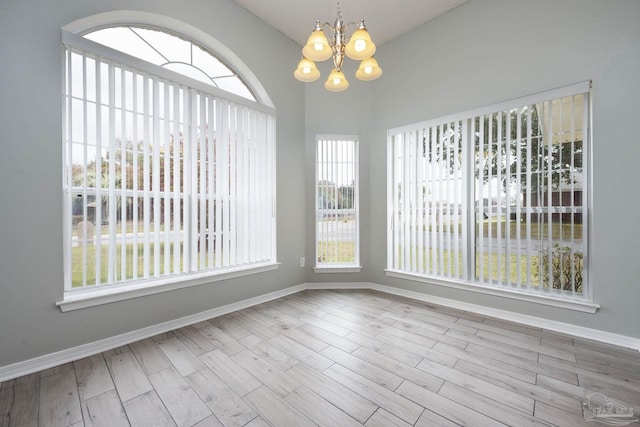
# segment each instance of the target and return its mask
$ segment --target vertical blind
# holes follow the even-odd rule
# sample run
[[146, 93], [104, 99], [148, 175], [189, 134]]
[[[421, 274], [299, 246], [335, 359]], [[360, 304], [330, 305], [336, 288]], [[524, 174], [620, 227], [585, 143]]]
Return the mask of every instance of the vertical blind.
[[590, 83], [586, 82], [472, 111], [391, 130], [388, 134], [388, 270], [449, 281], [549, 295], [561, 298], [590, 299], [591, 295], [587, 285], [588, 187], [588, 159], [590, 131]]
[[332, 267], [359, 266], [359, 208], [358, 201], [359, 197], [358, 178], [358, 141], [356, 137], [338, 136], [325, 136], [319, 135], [317, 139], [316, 148], [316, 267]]
[[67, 290], [154, 279], [175, 275], [210, 272], [226, 268], [275, 261], [275, 117], [261, 108], [252, 108], [249, 102], [237, 103], [177, 81], [129, 66], [76, 46], [65, 45], [64, 124], [65, 284]]

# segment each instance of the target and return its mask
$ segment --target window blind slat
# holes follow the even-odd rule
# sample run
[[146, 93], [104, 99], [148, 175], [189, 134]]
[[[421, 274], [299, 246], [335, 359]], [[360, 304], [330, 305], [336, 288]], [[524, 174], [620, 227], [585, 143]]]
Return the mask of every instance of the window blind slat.
[[128, 96], [126, 77], [126, 73], [124, 68], [120, 68], [120, 96], [121, 100], [120, 121], [120, 179], [120, 195], [119, 197], [120, 215], [120, 275], [119, 280], [124, 280], [127, 276], [127, 208], [128, 204], [126, 191], [128, 187], [127, 177], [128, 163], [127, 146], [128, 138], [127, 115], [126, 100]]
[[425, 269], [424, 261], [425, 253], [425, 243], [424, 239], [425, 233], [425, 225], [424, 221], [425, 209], [425, 188], [424, 175], [425, 153], [423, 141], [420, 137], [420, 129], [412, 132], [415, 142], [417, 151], [416, 160], [416, 183], [415, 187], [416, 195], [417, 219], [417, 227], [416, 231], [417, 237], [417, 265], [416, 269], [418, 273], [425, 274]]
[[185, 168], [184, 172], [185, 180], [185, 197], [189, 198], [185, 208], [185, 216], [187, 223], [186, 228], [190, 237], [186, 242], [189, 247], [187, 258], [187, 264], [190, 272], [198, 271], [198, 264], [200, 259], [198, 250], [200, 235], [199, 222], [198, 171], [199, 167], [198, 158], [198, 108], [200, 95], [196, 90], [191, 90], [191, 96], [189, 100], [190, 108], [189, 115], [192, 118], [186, 127], [188, 134], [184, 136], [190, 140], [191, 144], [186, 144], [184, 148]]
[[479, 274], [478, 278], [481, 283], [485, 283], [486, 276], [484, 270], [486, 262], [485, 263], [484, 245], [485, 223], [484, 219], [485, 215], [484, 204], [484, 197], [485, 197], [483, 185], [484, 181], [484, 174], [487, 163], [485, 156], [485, 122], [484, 117], [478, 117], [479, 129], [478, 141], [479, 147], [478, 155], [479, 161], [479, 177], [476, 186], [479, 196], [475, 201], [478, 207], [476, 208], [477, 212], [475, 220], [479, 226], [477, 231], [479, 243], [477, 250], [478, 254], [477, 259]]
[[171, 262], [171, 242], [170, 238], [171, 220], [171, 165], [172, 149], [170, 145], [171, 141], [171, 122], [176, 118], [171, 116], [173, 112], [171, 96], [173, 96], [172, 85], [164, 84], [164, 102], [162, 107], [164, 111], [164, 119], [162, 129], [162, 136], [159, 142], [163, 154], [160, 163], [162, 172], [161, 181], [162, 179], [161, 188], [163, 195], [161, 205], [162, 216], [161, 221], [163, 225], [162, 233], [163, 253], [163, 267], [162, 272], [165, 274], [172, 273]]
[[431, 140], [432, 147], [431, 158], [434, 159], [431, 169], [432, 173], [432, 189], [433, 193], [431, 202], [432, 206], [432, 254], [433, 258], [432, 269], [432, 273], [436, 274], [443, 274], [442, 270], [440, 266], [441, 259], [440, 255], [441, 251], [440, 244], [441, 243], [439, 221], [441, 217], [440, 209], [441, 205], [439, 198], [441, 193], [440, 183], [441, 155], [440, 134], [438, 126], [434, 126], [432, 131]]
[[462, 264], [462, 279], [466, 281], [472, 280], [475, 276], [476, 260], [476, 256], [468, 256], [468, 262], [464, 255], [473, 253], [473, 249], [475, 246], [475, 214], [470, 207], [474, 206], [475, 194], [473, 187], [474, 182], [472, 174], [465, 174], [464, 170], [474, 170], [475, 154], [474, 150], [476, 126], [475, 125], [476, 121], [474, 119], [461, 122], [461, 136], [460, 145], [462, 158], [460, 162], [460, 178], [462, 181], [462, 198], [459, 208], [462, 213], [461, 223], [462, 227], [460, 258], [459, 262]]
[[438, 215], [437, 219], [438, 239], [438, 272], [445, 277], [449, 275], [445, 269], [444, 246], [444, 223], [445, 221], [444, 200], [445, 189], [444, 184], [446, 169], [444, 139], [444, 125], [440, 124], [437, 129], [437, 148], [438, 152], [437, 156], [439, 160], [438, 171]]
[[[516, 195], [522, 195], [522, 188], [521, 184], [522, 180], [522, 159], [520, 156], [520, 151], [522, 138], [522, 109], [517, 109], [515, 113], [516, 115], [516, 139], [514, 145], [514, 151], [516, 158]], [[523, 284], [522, 277], [522, 268], [521, 264], [522, 260], [521, 251], [522, 233], [521, 226], [521, 219], [522, 199], [516, 201], [516, 222], [517, 226], [516, 231], [516, 282], [519, 287]]]
[[173, 106], [174, 112], [172, 147], [172, 156], [173, 168], [172, 172], [173, 186], [173, 198], [172, 202], [173, 216], [172, 244], [173, 256], [173, 272], [180, 273], [185, 271], [183, 264], [181, 243], [183, 232], [183, 225], [181, 219], [181, 195], [183, 192], [181, 170], [182, 160], [181, 155], [183, 143], [181, 136], [181, 124], [183, 120], [181, 116], [181, 105], [184, 109], [185, 100], [184, 99], [185, 91], [175, 85], [173, 86], [174, 92], [173, 94], [174, 100]]
[[228, 230], [229, 242], [229, 265], [236, 265], [236, 238], [231, 238], [231, 232], [236, 229], [237, 216], [237, 198], [235, 197], [237, 193], [237, 184], [236, 180], [237, 168], [237, 135], [236, 131], [238, 124], [237, 120], [238, 116], [238, 108], [234, 105], [230, 105], [231, 111], [230, 123], [229, 128], [235, 130], [229, 132], [229, 206], [228, 210], [229, 214], [229, 226]]
[[410, 254], [411, 250], [410, 229], [410, 221], [411, 217], [410, 208], [410, 171], [411, 173], [410, 163], [412, 154], [410, 145], [410, 141], [406, 134], [403, 136], [403, 151], [405, 154], [403, 168], [404, 173], [402, 178], [401, 195], [403, 203], [402, 206], [402, 222], [403, 226], [402, 230], [403, 240], [403, 244], [402, 265], [407, 271], [411, 271]]
[[[570, 181], [570, 240], [573, 248], [575, 241], [575, 193], [574, 161], [575, 157], [575, 139], [576, 135], [575, 128], [575, 96], [570, 97], [570, 139], [571, 149], [570, 158], [568, 162], [569, 167]], [[574, 294], [576, 291], [576, 280], [575, 276], [576, 272], [575, 264], [571, 262], [571, 289]]]
[[[587, 242], [588, 236], [589, 217], [587, 216], [588, 208], [588, 201], [591, 196], [590, 190], [591, 188], [591, 153], [588, 143], [591, 137], [591, 129], [590, 124], [592, 120], [590, 116], [591, 112], [590, 104], [591, 102], [589, 92], [582, 94], [582, 122], [580, 127], [582, 134], [581, 148], [582, 160], [582, 190], [581, 194], [582, 198], [581, 213], [580, 217], [582, 226], [582, 242]], [[582, 250], [581, 259], [583, 263], [583, 275], [582, 279], [583, 287], [589, 283], [589, 257], [583, 243]], [[587, 297], [592, 298], [592, 289], [587, 286], [583, 291]]]
[[452, 196], [452, 205], [449, 211], [451, 216], [450, 225], [450, 233], [452, 240], [452, 248], [449, 250], [453, 252], [451, 257], [452, 261], [452, 276], [456, 278], [461, 278], [460, 265], [460, 219], [461, 213], [460, 206], [461, 178], [459, 174], [460, 162], [460, 121], [453, 122], [453, 135], [452, 156], [453, 162], [450, 172], [450, 176]]
[[546, 165], [546, 184], [543, 190], [543, 197], [546, 197], [546, 210], [547, 222], [546, 226], [547, 230], [547, 248], [548, 268], [547, 275], [552, 278], [553, 258], [553, 246], [552, 235], [553, 231], [552, 212], [552, 199], [553, 177], [553, 171], [551, 165], [553, 133], [554, 120], [553, 119], [553, 102], [549, 101], [545, 103], [547, 106], [548, 121], [547, 138]]
[[[93, 236], [89, 236], [88, 206], [88, 196], [87, 192], [88, 178], [88, 131], [86, 123], [84, 123], [82, 133], [82, 150], [83, 166], [82, 181], [84, 189], [82, 195], [82, 231], [79, 237], [81, 237], [83, 265], [82, 274], [82, 282], [83, 286], [87, 286], [87, 277], [88, 245], [89, 241], [93, 241]], [[82, 76], [83, 94], [87, 94], [87, 60], [86, 55], [82, 55]], [[87, 118], [88, 114], [87, 101], [86, 96], [83, 96], [82, 108], [83, 112], [82, 114], [83, 118]]]
[[197, 123], [198, 130], [196, 161], [197, 166], [196, 171], [197, 178], [194, 184], [196, 187], [198, 215], [197, 228], [197, 232], [198, 240], [197, 244], [199, 256], [197, 269], [205, 266], [206, 258], [206, 244], [207, 240], [206, 219], [206, 178], [207, 174], [206, 149], [206, 97], [202, 94], [198, 94], [198, 110], [197, 114], [198, 124]]
[[222, 250], [223, 246], [222, 218], [223, 206], [223, 176], [224, 172], [223, 161], [224, 156], [223, 151], [223, 137], [224, 139], [223, 129], [225, 125], [224, 121], [223, 106], [221, 100], [216, 100], [216, 130], [215, 145], [216, 167], [216, 179], [215, 192], [216, 210], [215, 241], [216, 267], [221, 267], [223, 264], [223, 254]]
[[153, 134], [151, 142], [152, 146], [152, 182], [153, 204], [153, 272], [152, 276], [157, 278], [160, 274], [160, 243], [161, 235], [160, 231], [161, 225], [160, 220], [161, 206], [160, 183], [161, 174], [160, 173], [160, 152], [159, 148], [161, 143], [160, 129], [161, 125], [159, 118], [161, 109], [161, 95], [162, 86], [158, 80], [154, 79], [153, 86], [153, 117], [156, 118], [153, 122]]
[[139, 107], [139, 85], [140, 77], [136, 72], [132, 79], [132, 112], [133, 116], [132, 129], [133, 140], [132, 149], [132, 187], [133, 191], [132, 204], [132, 239], [133, 243], [132, 254], [132, 279], [137, 281], [139, 274], [139, 190], [140, 185], [139, 180], [139, 170], [140, 166], [139, 161], [139, 118], [140, 112]]
[[410, 213], [410, 238], [411, 242], [410, 259], [410, 264], [413, 272], [418, 271], [418, 207], [419, 201], [417, 179], [417, 158], [418, 154], [417, 141], [415, 132], [408, 132], [407, 134], [412, 154], [410, 165], [411, 169], [410, 176], [410, 180], [408, 190], [410, 198], [410, 204], [411, 208]]
[[446, 276], [451, 278], [452, 274], [452, 262], [451, 220], [451, 185], [450, 180], [451, 166], [450, 164], [452, 151], [451, 142], [451, 122], [443, 124], [440, 144], [442, 148], [442, 166], [440, 180], [441, 189], [440, 198], [440, 205], [442, 214], [440, 218], [440, 227], [442, 243], [441, 256], [443, 260], [443, 271]]
[[387, 172], [388, 176], [387, 183], [387, 227], [388, 233], [391, 233], [387, 246], [387, 257], [388, 267], [396, 269], [397, 265], [395, 257], [395, 249], [397, 240], [396, 236], [395, 215], [396, 217], [395, 191], [396, 183], [394, 174], [395, 170], [394, 166], [395, 160], [395, 137], [388, 134], [387, 151]]
[[214, 232], [215, 228], [215, 169], [216, 162], [215, 155], [215, 135], [214, 130], [216, 125], [215, 118], [215, 103], [212, 97], [207, 97], [207, 117], [208, 121], [207, 128], [207, 141], [208, 161], [209, 165], [207, 177], [208, 189], [208, 218], [207, 225], [208, 229], [207, 238], [208, 264], [210, 268], [215, 266], [215, 236]]
[[143, 192], [144, 196], [143, 207], [144, 211], [143, 214], [144, 222], [143, 226], [144, 232], [144, 253], [143, 264], [144, 270], [143, 277], [146, 279], [151, 277], [151, 263], [152, 259], [151, 252], [151, 180], [150, 148], [152, 131], [151, 129], [150, 114], [153, 99], [153, 94], [152, 89], [154, 82], [147, 76], [145, 76], [143, 92], [144, 102], [143, 108], [144, 112], [144, 116], [143, 131], [144, 135], [143, 146]]
[[240, 264], [244, 263], [244, 233], [241, 231], [245, 229], [245, 217], [243, 207], [244, 201], [247, 200], [245, 185], [243, 178], [245, 171], [245, 160], [246, 132], [245, 124], [246, 118], [244, 108], [239, 108], [237, 127], [238, 131], [237, 135], [236, 164], [236, 213], [238, 226], [238, 230], [236, 248], [236, 262]]
[[116, 215], [116, 189], [115, 185], [116, 177], [115, 161], [116, 157], [116, 141], [115, 132], [116, 128], [115, 117], [115, 68], [113, 64], [110, 64], [108, 70], [108, 89], [109, 93], [108, 126], [109, 155], [108, 164], [108, 196], [109, 200], [114, 202], [108, 205], [109, 236], [108, 259], [108, 271], [107, 278], [108, 282], [113, 283], [116, 279], [117, 264]]
[[222, 241], [223, 245], [222, 252], [222, 266], [229, 266], [229, 235], [230, 231], [229, 224], [230, 207], [229, 186], [229, 180], [230, 168], [229, 164], [230, 152], [230, 147], [229, 124], [231, 122], [230, 113], [230, 107], [228, 101], [223, 101], [223, 117], [222, 140], [222, 153], [221, 163], [223, 172], [222, 179], [222, 190], [221, 195], [223, 203], [222, 214]]

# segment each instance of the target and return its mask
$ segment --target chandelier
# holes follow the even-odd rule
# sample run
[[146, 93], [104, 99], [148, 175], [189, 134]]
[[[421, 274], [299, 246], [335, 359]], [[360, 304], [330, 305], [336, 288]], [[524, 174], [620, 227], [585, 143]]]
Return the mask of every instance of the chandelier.
[[[303, 82], [311, 82], [316, 80], [321, 76], [314, 61], [324, 61], [333, 57], [333, 68], [324, 85], [327, 90], [334, 92], [339, 92], [348, 88], [349, 84], [342, 71], [345, 55], [351, 59], [361, 62], [355, 75], [359, 80], [368, 81], [376, 79], [382, 74], [382, 70], [373, 56], [376, 50], [376, 46], [371, 39], [364, 23], [364, 19], [361, 19], [359, 24], [352, 22], [345, 25], [338, 1], [335, 24], [333, 26], [327, 22], [322, 24], [317, 19], [315, 27], [306, 44], [302, 49], [302, 57], [294, 74], [295, 78]], [[346, 34], [348, 27], [358, 25], [355, 31], [350, 37]], [[330, 42], [325, 34], [324, 27], [328, 27], [332, 34]]]

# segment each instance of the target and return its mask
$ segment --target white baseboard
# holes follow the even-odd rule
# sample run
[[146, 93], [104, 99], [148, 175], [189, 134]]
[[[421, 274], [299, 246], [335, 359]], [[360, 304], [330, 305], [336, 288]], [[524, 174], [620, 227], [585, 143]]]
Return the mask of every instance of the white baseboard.
[[387, 293], [431, 303], [503, 320], [565, 334], [573, 336], [640, 351], [640, 339], [604, 331], [561, 322], [494, 308], [431, 295], [388, 286], [373, 284], [371, 289]]
[[237, 311], [305, 290], [336, 289], [340, 290], [357, 289], [369, 289], [462, 310], [481, 315], [548, 330], [640, 351], [640, 339], [603, 331], [536, 317], [431, 295], [368, 282], [351, 283], [347, 282], [338, 282], [334, 283], [306, 283], [202, 312], [94, 342], [85, 344], [2, 367], [0, 367], [0, 382], [8, 380], [83, 358], [162, 333]]
[[306, 290], [345, 290], [368, 289], [372, 289], [376, 285], [372, 283], [368, 282], [326, 282], [322, 283], [307, 283], [303, 285]]
[[8, 380], [80, 359], [169, 331], [240, 310], [305, 290], [305, 285], [298, 285], [289, 288], [230, 304], [155, 325], [101, 340], [70, 348], [6, 366], [0, 368], [0, 383]]

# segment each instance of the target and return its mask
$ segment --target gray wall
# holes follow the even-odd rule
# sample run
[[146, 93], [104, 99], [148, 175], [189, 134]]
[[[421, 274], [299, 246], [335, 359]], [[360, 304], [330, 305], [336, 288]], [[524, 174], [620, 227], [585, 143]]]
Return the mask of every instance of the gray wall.
[[[356, 81], [349, 63], [350, 90], [339, 94], [325, 92], [320, 81], [304, 85], [291, 78], [301, 48], [228, 0], [143, 1], [135, 0], [71, 1], [1, 0], [0, 24], [0, 228], [0, 366], [112, 336], [306, 282], [368, 281], [632, 336], [640, 338], [640, 285], [636, 266], [640, 237], [636, 218], [640, 208], [635, 173], [640, 143], [634, 124], [640, 108], [640, 3], [636, 0], [474, 0], [381, 47], [376, 55], [385, 73], [382, 78], [369, 84]], [[101, 12], [122, 9], [146, 11], [170, 16], [211, 34], [240, 57], [262, 82], [278, 110], [278, 258], [282, 265], [278, 271], [219, 282], [62, 314], [53, 303], [62, 299], [61, 81], [60, 28], [71, 21]], [[595, 316], [387, 277], [383, 271], [386, 265], [386, 129], [589, 79], [594, 81], [594, 195], [592, 265], [595, 300], [603, 307]], [[313, 274], [314, 247], [314, 136], [318, 133], [355, 134], [360, 136], [362, 233], [362, 274]], [[299, 256], [307, 257], [307, 269], [298, 268]], [[321, 66], [324, 79], [329, 71]]]
[[[304, 270], [298, 267], [298, 259], [304, 252], [305, 208], [304, 87], [292, 78], [299, 46], [229, 0], [191, 0], [175, 1], [113, 0], [91, 1], [54, 0], [2, 0], [0, 4], [0, 155], [0, 345], [0, 367], [5, 365], [120, 334], [305, 282]], [[169, 16], [206, 32], [237, 54], [256, 75], [277, 107], [277, 125], [278, 259], [282, 264], [277, 271], [194, 287], [66, 313], [62, 313], [54, 304], [63, 297], [62, 214], [62, 122], [61, 100], [62, 64], [60, 38], [61, 27], [80, 18], [111, 10], [136, 10]]]
[[600, 312], [592, 315], [403, 280], [393, 280], [385, 276], [383, 269], [386, 264], [386, 233], [385, 229], [386, 177], [383, 173], [370, 173], [370, 281], [407, 289], [640, 338], [640, 276], [638, 268], [640, 233], [638, 223], [640, 208], [637, 167], [640, 156], [640, 134], [637, 128], [640, 109], [640, 2], [636, 0], [609, 1], [605, 0], [472, 0], [464, 5], [381, 47], [376, 56], [385, 73], [373, 86], [370, 156], [370, 171], [385, 170], [386, 129], [478, 107], [586, 80], [593, 80], [593, 184], [592, 273], [595, 302], [601, 305]]

